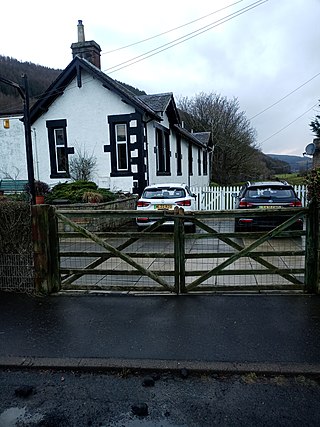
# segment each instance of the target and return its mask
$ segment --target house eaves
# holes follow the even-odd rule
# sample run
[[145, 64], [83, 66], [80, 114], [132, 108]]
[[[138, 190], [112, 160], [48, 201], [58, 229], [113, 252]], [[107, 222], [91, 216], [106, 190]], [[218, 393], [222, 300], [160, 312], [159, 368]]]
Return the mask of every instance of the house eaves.
[[[174, 125], [175, 130], [189, 141], [198, 146], [202, 148], [208, 148], [208, 146], [206, 142], [210, 140], [210, 132], [196, 133], [192, 133], [178, 125]], [[207, 135], [202, 135], [202, 134], [206, 134]]]
[[150, 117], [160, 122], [161, 118], [153, 109], [151, 109], [148, 105], [136, 98], [136, 96], [123, 86], [108, 76], [88, 61], [80, 57], [76, 56], [65, 69], [49, 87], [43, 95], [33, 106], [30, 111], [30, 120], [33, 124], [43, 113], [47, 111], [49, 107], [57, 98], [63, 94], [66, 88], [75, 77], [77, 77], [77, 83], [79, 88], [83, 85], [81, 71], [83, 70], [101, 82], [102, 86], [109, 90], [111, 90], [121, 97], [122, 101], [132, 106], [142, 113], [146, 113]]

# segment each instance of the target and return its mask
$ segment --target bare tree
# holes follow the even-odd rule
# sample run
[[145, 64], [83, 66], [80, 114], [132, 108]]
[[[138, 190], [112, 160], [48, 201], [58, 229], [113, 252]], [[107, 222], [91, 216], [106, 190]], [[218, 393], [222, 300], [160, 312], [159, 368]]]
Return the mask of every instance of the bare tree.
[[93, 180], [93, 175], [95, 171], [97, 163], [96, 157], [92, 153], [91, 155], [83, 148], [77, 148], [75, 154], [70, 158], [69, 169], [71, 178], [75, 181], [81, 180], [88, 181]]
[[254, 179], [259, 178], [268, 173], [265, 163], [262, 160], [261, 154], [256, 143], [256, 132], [251, 126], [243, 111], [240, 111], [238, 99], [234, 98], [230, 100], [214, 93], [207, 94], [201, 93], [191, 98], [185, 97], [178, 100], [178, 106], [182, 111], [181, 116], [187, 127], [197, 132], [206, 131], [210, 131], [212, 136], [214, 146], [214, 150], [212, 158], [212, 180], [225, 185], [230, 184], [248, 179]]
[[5, 179], [17, 180], [20, 174], [20, 168], [19, 170], [16, 166], [12, 166], [12, 172], [11, 174], [6, 171], [8, 170], [0, 170], [0, 173], [3, 177]]

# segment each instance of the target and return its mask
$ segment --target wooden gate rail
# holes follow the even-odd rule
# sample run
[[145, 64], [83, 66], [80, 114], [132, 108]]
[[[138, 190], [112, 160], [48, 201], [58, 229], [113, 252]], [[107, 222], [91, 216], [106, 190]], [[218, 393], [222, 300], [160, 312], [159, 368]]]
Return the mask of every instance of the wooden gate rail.
[[[197, 219], [193, 222], [198, 226], [238, 251], [239, 252], [228, 256], [228, 259], [216, 267], [206, 272], [186, 287], [186, 291], [190, 291], [193, 290], [205, 281], [214, 275], [226, 274], [225, 268], [236, 261], [241, 257], [248, 256], [261, 264], [268, 269], [269, 273], [267, 274], [277, 274], [294, 284], [302, 286], [302, 282], [292, 275], [294, 273], [299, 273], [305, 271], [302, 269], [292, 271], [279, 269], [264, 259], [258, 254], [256, 252], [252, 253], [250, 252], [261, 244], [275, 236], [279, 236], [281, 232], [296, 221], [302, 215], [303, 211], [301, 208], [298, 213], [297, 210], [292, 211], [295, 215], [278, 227], [266, 234], [264, 234], [249, 246], [245, 248], [232, 240], [229, 236], [232, 237], [243, 235], [245, 233], [234, 233], [230, 234], [226, 233], [219, 233], [211, 227]], [[234, 217], [247, 214], [252, 216], [252, 210], [245, 210], [240, 212], [234, 211]], [[289, 211], [283, 212], [283, 209], [275, 209], [273, 212], [277, 211], [276, 214], [288, 215]], [[232, 270], [233, 274], [245, 274], [245, 272], [238, 270]], [[253, 274], [261, 274], [259, 270], [254, 270]], [[297, 232], [296, 235], [302, 235], [304, 232]], [[255, 236], [255, 233], [247, 233], [251, 236]], [[214, 215], [214, 217], [226, 214], [221, 212], [220, 215]], [[200, 215], [202, 214], [196, 216], [206, 217], [206, 215]], [[198, 275], [191, 271], [191, 275]], [[190, 219], [186, 213], [186, 218]], [[263, 270], [263, 274], [265, 274], [265, 270]]]
[[[68, 272], [66, 276], [63, 277], [63, 285], [69, 285], [76, 280], [82, 276], [87, 273], [82, 271], [97, 267], [107, 260], [112, 256], [112, 253], [104, 254], [100, 256], [100, 258], [95, 260], [91, 263], [78, 272], [73, 274]], [[113, 215], [128, 218], [136, 218], [136, 212], [134, 216], [132, 211], [115, 211], [95, 210], [94, 215], [107, 216]], [[124, 250], [124, 249], [137, 241], [141, 237], [132, 237], [134, 235], [132, 233], [121, 233], [121, 235], [125, 237], [131, 238], [125, 242], [117, 247], [116, 249], [120, 251]], [[97, 232], [94, 234], [101, 238], [105, 237], [110, 238], [119, 236], [119, 232], [115, 233], [109, 232], [107, 233]], [[157, 229], [165, 221], [162, 217], [157, 223], [149, 227], [147, 231], [152, 231]], [[78, 233], [73, 233], [70, 232], [66, 233], [58, 233], [62, 237], [67, 237], [71, 238], [80, 236]], [[74, 216], [79, 217], [79, 210], [77, 213], [73, 210], [64, 210], [64, 215]], [[81, 211], [81, 217], [92, 217], [92, 211]], [[135, 232], [134, 236], [136, 236]]]
[[[290, 283], [282, 285], [273, 284], [271, 289], [296, 289], [315, 292], [319, 292], [319, 266], [315, 269], [313, 264], [316, 259], [319, 264], [319, 252], [316, 245], [310, 246], [310, 242], [315, 234], [315, 230], [319, 225], [314, 225], [314, 218], [309, 213], [309, 208], [294, 208], [290, 209], [277, 209], [255, 212], [251, 209], [234, 211], [214, 211], [184, 212], [159, 211], [147, 213], [147, 217], [154, 218], [157, 222], [140, 232], [92, 232], [73, 222], [71, 217], [100, 216], [122, 216], [132, 220], [141, 215], [139, 211], [65, 211], [56, 213], [59, 219], [70, 226], [75, 232], [59, 232], [59, 237], [79, 238], [79, 234], [101, 246], [101, 250], [86, 252], [73, 250], [67, 251], [60, 251], [60, 256], [96, 258], [82, 268], [60, 268], [63, 278], [63, 285], [69, 287], [80, 277], [87, 274], [102, 275], [146, 276], [150, 278], [167, 291], [177, 293], [182, 293], [194, 291], [213, 291], [215, 286], [205, 285], [205, 281], [214, 276], [247, 275], [278, 275]], [[244, 215], [253, 216], [264, 216], [283, 215], [290, 218], [280, 225], [269, 232], [221, 232], [204, 222], [210, 219], [221, 219], [220, 224], [223, 218], [230, 220]], [[156, 239], [164, 234], [157, 231], [158, 227], [168, 220], [174, 221], [174, 231], [170, 236], [173, 240], [173, 248], [170, 253], [161, 253], [157, 252], [139, 253], [129, 250], [122, 252], [142, 237]], [[298, 249], [292, 250], [287, 249], [270, 251], [262, 250], [255, 251], [261, 244], [276, 237], [294, 237], [306, 236], [307, 242], [306, 251]], [[216, 252], [186, 253], [185, 244], [189, 239], [207, 239], [212, 237], [219, 240], [233, 249], [232, 252]], [[294, 256], [305, 257], [306, 268], [280, 268], [267, 259], [275, 256]], [[157, 269], [149, 270], [134, 260], [134, 258], [158, 258], [174, 260], [174, 269], [163, 271]], [[224, 258], [223, 262], [213, 268], [186, 270], [186, 263], [188, 259], [205, 259]], [[119, 258], [135, 270], [120, 269], [116, 270], [95, 268], [111, 258]], [[263, 267], [254, 269], [237, 269], [231, 270], [226, 268], [243, 257], [249, 258]], [[307, 231], [286, 231], [300, 217], [307, 217]], [[185, 221], [192, 222], [205, 232], [203, 233], [185, 233], [184, 226]], [[104, 239], [119, 237], [127, 239], [123, 243], [113, 246]], [[238, 237], [254, 239], [246, 247], [238, 241], [233, 240]], [[219, 286], [219, 290], [239, 290], [239, 286]], [[245, 285], [246, 290], [258, 290], [258, 285]], [[174, 277], [174, 286], [168, 283], [165, 277]], [[186, 284], [186, 277], [197, 277], [190, 283]], [[294, 275], [304, 275], [304, 282]], [[310, 269], [316, 270], [311, 274]], [[141, 288], [134, 286], [136, 290]]]
[[[149, 277], [159, 284], [169, 292], [174, 292], [174, 288], [170, 285], [158, 275], [153, 273], [152, 271], [146, 269], [142, 266], [135, 262], [132, 258], [106, 242], [98, 237], [96, 235], [71, 221], [70, 219], [58, 212], [57, 213], [57, 217], [64, 222], [84, 236], [88, 238], [98, 244], [130, 265], [138, 271], [139, 273]], [[86, 270], [88, 270], [93, 267], [87, 267]]]

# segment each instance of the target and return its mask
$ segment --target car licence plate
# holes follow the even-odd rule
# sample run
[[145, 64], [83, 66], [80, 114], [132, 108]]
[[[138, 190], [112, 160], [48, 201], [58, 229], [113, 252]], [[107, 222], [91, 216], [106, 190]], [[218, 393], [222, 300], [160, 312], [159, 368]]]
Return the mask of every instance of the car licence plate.
[[159, 210], [170, 210], [172, 209], [172, 205], [156, 205], [156, 209]]
[[265, 209], [273, 209], [280, 208], [280, 206], [266, 205], [262, 206], [259, 206], [260, 208]]

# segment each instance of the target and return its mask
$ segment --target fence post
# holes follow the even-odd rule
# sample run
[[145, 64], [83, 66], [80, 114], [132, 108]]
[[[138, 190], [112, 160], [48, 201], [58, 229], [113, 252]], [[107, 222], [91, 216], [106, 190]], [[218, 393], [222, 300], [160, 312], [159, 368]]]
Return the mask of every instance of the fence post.
[[48, 205], [32, 205], [32, 231], [34, 254], [35, 282], [36, 293], [42, 293], [49, 294], [60, 290], [59, 257], [59, 246], [57, 220], [55, 214], [55, 207]]
[[177, 294], [186, 292], [185, 285], [185, 238], [184, 219], [180, 216], [185, 214], [183, 208], [175, 209], [175, 214], [178, 215], [174, 217], [174, 250], [175, 258], [174, 256], [175, 276], [175, 291]]
[[319, 281], [320, 275], [320, 251], [319, 253], [320, 245], [319, 240], [320, 236], [319, 229], [319, 216], [320, 212], [319, 205], [313, 200], [309, 205], [309, 209], [307, 217], [306, 236], [306, 244], [305, 267], [305, 279], [306, 291], [312, 293], [320, 294], [320, 285]]

